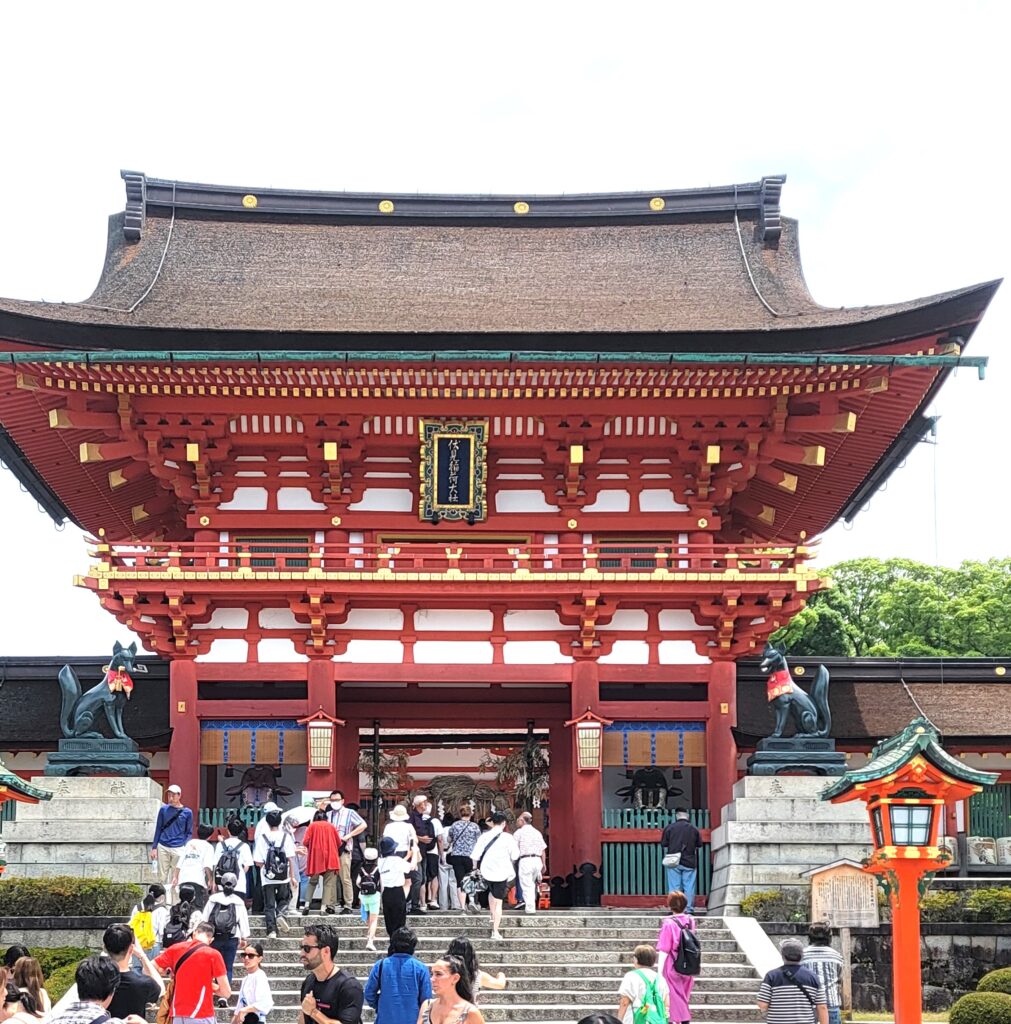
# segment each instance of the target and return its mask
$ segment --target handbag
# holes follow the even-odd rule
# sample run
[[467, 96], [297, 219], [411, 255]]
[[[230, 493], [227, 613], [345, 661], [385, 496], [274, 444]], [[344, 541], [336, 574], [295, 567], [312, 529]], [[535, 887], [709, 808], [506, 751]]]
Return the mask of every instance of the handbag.
[[663, 867], [668, 868], [678, 867], [680, 863], [682, 855], [680, 851], [675, 853], [668, 853], [663, 857], [662, 862]]
[[489, 885], [482, 875], [480, 869], [484, 859], [490, 849], [502, 834], [500, 831], [487, 845], [483, 851], [474, 870], [467, 874], [461, 882], [461, 886], [466, 894], [472, 896], [488, 891]]
[[189, 949], [180, 957], [172, 971], [172, 976], [167, 982], [156, 1013], [156, 1024], [171, 1024], [173, 1016], [172, 1007], [176, 977], [181, 966], [189, 957], [199, 949], [202, 944], [198, 944]]

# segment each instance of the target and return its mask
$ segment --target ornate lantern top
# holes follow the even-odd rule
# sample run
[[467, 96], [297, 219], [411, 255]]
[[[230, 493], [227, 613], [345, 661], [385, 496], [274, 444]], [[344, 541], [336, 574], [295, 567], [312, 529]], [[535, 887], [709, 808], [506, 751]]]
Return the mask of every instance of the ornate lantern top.
[[35, 803], [52, 798], [52, 792], [36, 787], [9, 770], [0, 758], [0, 802], [10, 799], [28, 803]]
[[842, 802], [859, 798], [867, 799], [872, 793], [895, 789], [914, 781], [928, 784], [929, 788], [949, 799], [960, 799], [978, 791], [980, 787], [995, 784], [999, 777], [998, 773], [980, 771], [967, 766], [947, 753], [941, 745], [936, 729], [928, 719], [919, 717], [898, 734], [875, 745], [867, 763], [861, 768], [849, 771], [829, 785], [822, 793], [822, 799]]

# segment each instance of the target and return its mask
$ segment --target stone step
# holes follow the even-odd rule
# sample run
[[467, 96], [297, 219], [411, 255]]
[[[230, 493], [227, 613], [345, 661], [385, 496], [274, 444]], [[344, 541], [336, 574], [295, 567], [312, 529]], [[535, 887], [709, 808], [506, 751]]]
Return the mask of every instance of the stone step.
[[[530, 965], [545, 964], [545, 952], [503, 949], [504, 943], [474, 947], [480, 962], [495, 965], [497, 969], [519, 973], [518, 968]], [[629, 969], [628, 951], [604, 949], [570, 954], [552, 951], [549, 966], [554, 965], [568, 969], [581, 969], [585, 966], [607, 964]], [[711, 952], [703, 951], [703, 963], [711, 967], [718, 966], [747, 965], [747, 959], [742, 952]], [[363, 949], [353, 950], [341, 949], [336, 961], [344, 966], [371, 965], [377, 958], [377, 954]], [[301, 963], [293, 958], [271, 964], [269, 951], [265, 950], [268, 968], [282, 968], [282, 973], [297, 973], [301, 971]], [[428, 951], [418, 948], [419, 959], [428, 960], [444, 951], [444, 944]]]
[[[577, 953], [587, 949], [599, 949], [603, 940], [609, 940], [606, 945], [621, 949], [655, 939], [657, 930], [633, 930], [627, 933], [607, 934], [615, 930], [603, 929], [603, 935], [579, 933], [570, 936], [552, 937], [511, 928], [504, 923], [501, 930], [502, 940], [492, 940], [487, 926], [482, 934], [473, 932], [468, 935], [475, 946], [482, 944], [488, 948], [525, 948], [531, 951], [546, 949]], [[447, 944], [456, 936], [469, 933], [448, 929], [419, 932], [419, 948], [433, 948], [441, 943]], [[737, 943], [727, 932], [727, 937], [714, 938], [707, 935], [699, 937], [702, 947], [707, 952], [731, 952], [737, 949]], [[298, 950], [304, 936], [293, 928], [288, 934], [280, 933], [269, 942], [279, 944], [274, 948]], [[365, 940], [365, 926], [360, 926], [354, 933], [341, 935], [341, 949], [348, 948], [347, 944]], [[381, 935], [377, 935], [376, 946], [386, 941]]]
[[[617, 1000], [599, 1000], [583, 1003], [568, 1002], [537, 1004], [523, 1003], [496, 1005], [486, 1004], [483, 994], [479, 1006], [486, 1020], [490, 1022], [522, 1021], [526, 1024], [574, 1024], [585, 1016], [596, 1013], [613, 1013]], [[755, 1005], [715, 1004], [702, 1004], [692, 1010], [693, 1024], [757, 1024], [763, 1020]], [[270, 1016], [270, 1021], [276, 1024], [294, 1024], [298, 1018], [298, 1007], [277, 1007]], [[220, 1024], [229, 1024], [232, 1011], [218, 1010], [217, 1017]], [[375, 1016], [367, 1010], [364, 1020], [372, 1020]]]
[[[557, 966], [553, 973], [540, 976], [531, 976], [525, 973], [508, 975], [508, 991], [526, 991], [573, 989], [614, 992], [629, 965], [617, 967], [612, 973], [602, 974], [596, 969], [594, 975], [579, 977], [573, 975], [559, 976]], [[704, 970], [702, 975], [696, 979], [695, 992], [726, 992], [738, 991], [750, 994], [758, 990], [759, 980], [756, 975], [741, 977], [724, 977], [707, 975]], [[270, 985], [276, 998], [280, 992], [298, 993], [305, 974], [270, 976]], [[368, 976], [368, 971], [356, 966], [353, 972], [364, 982]], [[235, 972], [235, 978], [241, 981], [241, 973]]]
[[[659, 910], [624, 916], [575, 914], [569, 913], [528, 915], [517, 911], [505, 911], [502, 920], [512, 922], [517, 927], [552, 933], [576, 929], [600, 928], [632, 929], [657, 926], [668, 914]], [[478, 914], [469, 914], [458, 911], [432, 911], [425, 914], [409, 915], [408, 920], [410, 926], [419, 930], [451, 922], [474, 926], [488, 925], [489, 917], [485, 910]], [[315, 910], [301, 915], [288, 914], [289, 922], [326, 923], [340, 930], [362, 925], [359, 912], [342, 915], [323, 915]], [[726, 929], [724, 919], [716, 917], [709, 918], [700, 916], [695, 919], [699, 933]], [[266, 918], [261, 914], [250, 914], [251, 927], [264, 927]]]
[[[493, 974], [502, 969], [512, 982], [514, 978], [536, 979], [557, 977], [568, 966], [564, 963], [554, 962], [546, 965], [541, 957], [532, 962], [507, 964], [504, 959], [489, 956], [484, 968]], [[729, 985], [731, 981], [750, 981], [758, 976], [748, 963], [714, 963], [706, 956], [703, 961], [703, 972], [697, 983]], [[274, 987], [298, 987], [306, 973], [299, 962], [276, 963], [266, 959], [262, 967]], [[620, 979], [630, 966], [627, 960], [614, 957], [610, 961], [592, 963], [592, 978]], [[369, 959], [358, 957], [353, 963], [343, 952], [339, 958], [340, 965], [353, 968], [358, 975], [365, 975], [376, 957], [368, 952]], [[241, 980], [243, 973], [240, 966], [235, 967], [235, 977]], [[567, 982], [572, 978], [571, 974], [561, 979]], [[586, 970], [591, 966], [584, 960], [583, 965]]]

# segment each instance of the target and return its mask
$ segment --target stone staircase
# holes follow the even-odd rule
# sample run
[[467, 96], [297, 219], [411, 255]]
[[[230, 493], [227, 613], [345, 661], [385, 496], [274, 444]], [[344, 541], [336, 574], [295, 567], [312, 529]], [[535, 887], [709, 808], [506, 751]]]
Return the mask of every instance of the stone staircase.
[[[630, 967], [631, 951], [637, 943], [655, 943], [662, 912], [586, 908], [541, 912], [532, 918], [514, 912], [504, 915], [502, 941], [491, 940], [487, 914], [469, 916], [456, 912], [433, 912], [408, 919], [419, 936], [418, 957], [429, 966], [444, 950], [452, 937], [465, 933], [474, 943], [482, 968], [491, 974], [504, 970], [509, 982], [504, 991], [482, 991], [478, 1005], [489, 1022], [521, 1021], [536, 1024], [573, 1024], [588, 1013], [616, 1010], [619, 980]], [[709, 1024], [762, 1021], [755, 1004], [760, 980], [720, 918], [701, 918], [697, 921], [703, 952], [703, 970], [695, 985], [692, 1000], [693, 1021]], [[335, 924], [340, 935], [339, 965], [354, 972], [364, 983], [378, 955], [365, 950], [365, 928], [358, 916], [290, 918], [291, 933], [266, 940], [261, 916], [252, 920], [253, 937], [265, 945], [264, 969], [269, 976], [276, 1005], [269, 1024], [286, 1024], [297, 1021], [300, 985], [304, 975], [299, 959], [303, 923], [322, 920]], [[384, 950], [386, 939], [381, 920], [376, 946]], [[235, 971], [235, 988], [240, 984], [243, 973], [240, 956]], [[231, 1011], [218, 1010], [219, 1022], [229, 1021]], [[366, 1008], [365, 1019], [372, 1020], [372, 1012]]]

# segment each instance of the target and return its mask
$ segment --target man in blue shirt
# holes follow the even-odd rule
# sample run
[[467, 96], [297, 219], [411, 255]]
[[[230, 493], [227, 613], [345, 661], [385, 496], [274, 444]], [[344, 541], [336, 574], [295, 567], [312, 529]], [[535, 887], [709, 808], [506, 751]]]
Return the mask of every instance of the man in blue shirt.
[[388, 956], [374, 964], [364, 990], [365, 1002], [376, 1011], [375, 1024], [396, 1024], [417, 1019], [422, 1004], [432, 997], [430, 974], [427, 967], [413, 955], [418, 941], [417, 934], [407, 926], [394, 931], [390, 943]]
[[174, 903], [176, 894], [170, 882], [182, 855], [185, 845], [193, 835], [193, 816], [191, 810], [182, 804], [182, 792], [180, 786], [172, 784], [167, 789], [167, 803], [160, 808], [157, 818], [154, 836], [151, 847], [150, 858], [152, 862], [157, 861], [160, 882], [165, 886], [169, 904]]

